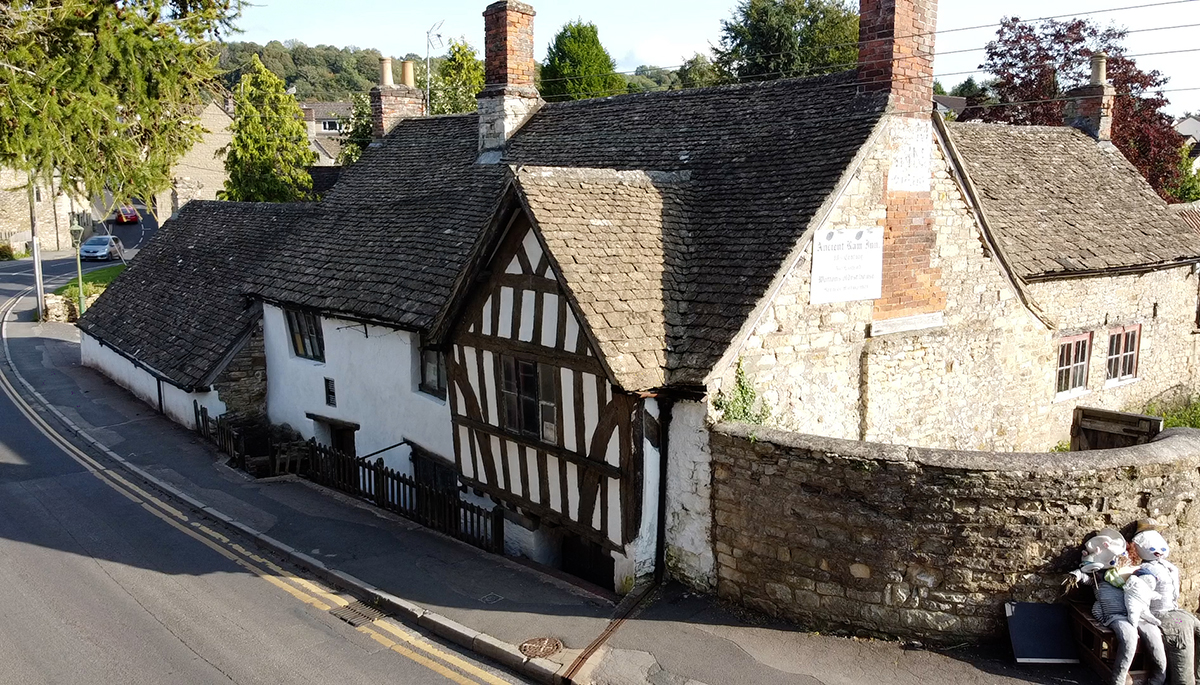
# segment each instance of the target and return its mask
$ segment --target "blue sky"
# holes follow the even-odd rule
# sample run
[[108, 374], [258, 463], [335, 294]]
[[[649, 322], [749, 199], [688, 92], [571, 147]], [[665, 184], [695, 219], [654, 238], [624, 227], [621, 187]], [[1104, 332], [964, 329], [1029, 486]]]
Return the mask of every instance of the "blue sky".
[[[463, 37], [479, 50], [483, 45], [482, 12], [490, 0], [442, 0], [435, 2], [404, 0], [251, 0], [256, 5], [247, 9], [240, 23], [241, 39], [262, 43], [275, 40], [297, 39], [310, 45], [323, 44], [376, 48], [388, 55], [425, 54], [425, 31], [442, 21], [442, 38]], [[696, 52], [704, 52], [719, 39], [721, 19], [728, 19], [737, 0], [610, 0], [586, 2], [575, 0], [543, 0], [534, 2], [537, 55], [541, 60], [552, 37], [565, 22], [579, 18], [597, 24], [601, 39], [624, 72], [643, 64], [674, 67]], [[1002, 16], [1017, 16], [1023, 19], [1088, 12], [1150, 4], [1161, 0], [944, 0], [939, 3], [938, 31], [998, 23]], [[1090, 15], [1096, 21], [1116, 24], [1138, 32], [1128, 36], [1127, 45], [1133, 55], [1200, 48], [1196, 28], [1146, 31], [1175, 25], [1200, 24], [1200, 1]], [[1191, 91], [1168, 93], [1171, 114], [1200, 110], [1200, 52], [1169, 55], [1148, 55], [1137, 59], [1143, 69], [1156, 69], [1171, 78], [1167, 88], [1197, 88]], [[983, 51], [938, 55], [934, 71], [948, 87], [962, 80], [983, 61]], [[995, 27], [938, 33], [938, 53], [980, 48], [995, 35]]]

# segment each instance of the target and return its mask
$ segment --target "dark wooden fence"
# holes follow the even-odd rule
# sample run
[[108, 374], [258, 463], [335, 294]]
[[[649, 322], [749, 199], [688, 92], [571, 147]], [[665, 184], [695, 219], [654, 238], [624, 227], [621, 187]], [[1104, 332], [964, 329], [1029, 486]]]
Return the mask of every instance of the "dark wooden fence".
[[214, 443], [222, 451], [230, 456], [231, 465], [242, 470], [246, 470], [247, 454], [244, 436], [226, 420], [219, 416], [213, 417], [209, 416], [207, 408], [199, 405], [198, 401], [194, 401], [194, 407], [197, 432]]
[[387, 467], [381, 457], [373, 462], [350, 456], [309, 440], [310, 453], [307, 472], [302, 475], [318, 483], [367, 500], [379, 507], [413, 520], [423, 525], [488, 551], [503, 554], [503, 513], [500, 507], [489, 510], [461, 499], [457, 490], [438, 488]]

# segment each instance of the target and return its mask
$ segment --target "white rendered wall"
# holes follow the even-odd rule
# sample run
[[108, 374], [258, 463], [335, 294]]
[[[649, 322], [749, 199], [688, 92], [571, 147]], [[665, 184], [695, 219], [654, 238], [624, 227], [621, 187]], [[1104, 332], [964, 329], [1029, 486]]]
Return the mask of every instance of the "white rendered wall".
[[666, 518], [666, 557], [668, 570], [677, 578], [700, 589], [709, 590], [715, 588], [715, 563], [713, 551], [711, 493], [711, 457], [706, 419], [707, 407], [701, 402], [679, 401], [673, 407], [669, 428]]
[[[81, 333], [81, 363], [85, 366], [96, 369], [157, 410], [159, 406], [159, 380], [110, 348], [101, 345], [99, 341], [85, 333]], [[163, 404], [162, 410], [168, 417], [190, 429], [195, 429], [194, 401], [199, 401], [201, 406], [207, 408], [211, 417], [223, 414], [226, 408], [216, 392], [188, 393], [170, 383], [161, 382]]]
[[[646, 577], [654, 573], [658, 523], [658, 501], [660, 485], [660, 453], [643, 434], [641, 438], [643, 455], [643, 487], [640, 525], [636, 538], [625, 546], [625, 554], [614, 554], [614, 586], [619, 594], [625, 594], [632, 590], [638, 578]], [[649, 397], [643, 401], [646, 414], [661, 422], [659, 406], [655, 399]]]
[[[417, 389], [420, 382], [417, 335], [408, 332], [321, 317], [326, 362], [317, 362], [295, 356], [282, 309], [268, 304], [264, 306], [264, 341], [267, 363], [267, 403], [269, 420], [274, 424], [288, 424], [305, 437], [328, 443], [329, 437], [305, 414], [309, 413], [360, 425], [355, 435], [356, 454], [364, 456], [409, 439], [454, 463], [450, 411], [445, 401]], [[411, 475], [412, 469], [407, 445], [380, 454], [388, 467]], [[324, 378], [335, 380], [337, 406], [328, 406], [325, 401]]]

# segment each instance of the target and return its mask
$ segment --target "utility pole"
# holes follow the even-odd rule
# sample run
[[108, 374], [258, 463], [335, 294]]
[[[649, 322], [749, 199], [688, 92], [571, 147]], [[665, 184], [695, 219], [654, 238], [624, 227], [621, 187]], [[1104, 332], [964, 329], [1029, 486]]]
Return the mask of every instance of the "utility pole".
[[427, 33], [426, 86], [426, 93], [425, 112], [426, 116], [432, 115], [432, 90], [433, 76], [431, 70], [431, 50], [435, 48], [439, 49], [444, 45], [440, 34], [436, 33], [444, 23], [444, 20], [433, 25]]
[[37, 320], [40, 321], [45, 314], [45, 298], [39, 239], [37, 229], [37, 217], [34, 182], [34, 177], [33, 173], [28, 173], [27, 182], [27, 192], [30, 211], [30, 220], [32, 244], [31, 249], [34, 267], [35, 289], [38, 309]]

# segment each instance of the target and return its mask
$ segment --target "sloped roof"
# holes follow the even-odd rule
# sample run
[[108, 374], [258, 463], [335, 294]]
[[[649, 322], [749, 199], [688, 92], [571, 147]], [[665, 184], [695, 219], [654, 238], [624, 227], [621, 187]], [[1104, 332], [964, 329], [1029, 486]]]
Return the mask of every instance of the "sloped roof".
[[417, 330], [428, 328], [447, 300], [453, 283], [465, 265], [471, 249], [497, 205], [510, 172], [502, 165], [478, 165], [478, 119], [474, 114], [401, 120], [379, 147], [368, 148], [358, 162], [346, 168], [313, 215], [250, 280], [250, 292], [265, 298]]
[[517, 182], [536, 225], [559, 267], [569, 293], [578, 304], [598, 342], [606, 362], [621, 386], [628, 388], [656, 388], [665, 384], [667, 330], [680, 324], [677, 316], [667, 317], [671, 301], [680, 299], [681, 289], [672, 274], [679, 261], [679, 240], [686, 225], [686, 173], [675, 173], [541, 167], [523, 167], [516, 170]]
[[246, 273], [253, 270], [314, 206], [305, 204], [242, 203], [194, 200], [186, 204], [175, 217], [166, 222], [124, 271], [85, 313], [78, 325], [83, 331], [127, 357], [153, 369], [170, 382], [184, 389], [205, 385], [258, 314], [244, 295]]
[[306, 103], [300, 103], [300, 108], [312, 110], [317, 120], [326, 119], [341, 119], [348, 118], [352, 115], [353, 109], [353, 102], [308, 102]]
[[1170, 209], [1183, 219], [1188, 226], [1200, 234], [1200, 201], [1187, 204], [1178, 204], [1170, 205]]
[[1098, 145], [1095, 140], [1074, 128], [950, 122], [946, 125], [975, 185], [991, 228], [1018, 276], [1027, 279], [1182, 263], [1200, 257], [1200, 235], [1189, 229], [1115, 147]]
[[[883, 116], [884, 95], [858, 96], [853, 72], [838, 75], [711, 88], [632, 95], [545, 105], [511, 138], [504, 160], [508, 165], [688, 173], [688, 222], [674, 230], [680, 241], [678, 263], [670, 270], [676, 284], [663, 305], [676, 322], [667, 333], [667, 383], [700, 383], [725, 352], [798, 240]], [[300, 230], [253, 280], [252, 291], [266, 298], [421, 330], [432, 327], [473, 247], [496, 210], [513, 172], [506, 164], [478, 165], [478, 117], [473, 114], [401, 120], [378, 148], [369, 149], [322, 202], [315, 218]], [[608, 210], [604, 200], [561, 218], [567, 222]], [[633, 290], [619, 295], [620, 301], [641, 301], [644, 293]]]

